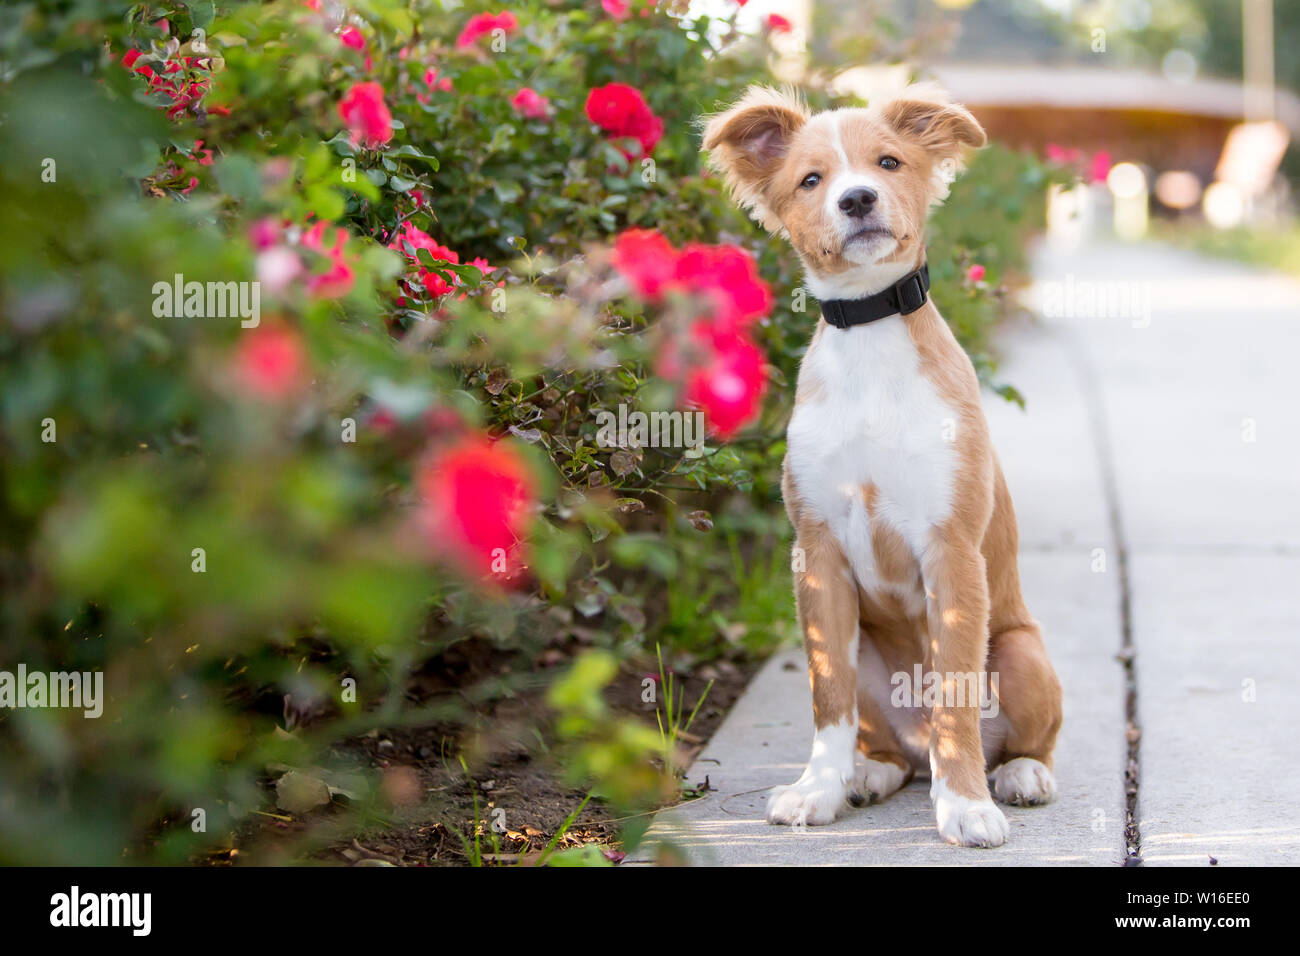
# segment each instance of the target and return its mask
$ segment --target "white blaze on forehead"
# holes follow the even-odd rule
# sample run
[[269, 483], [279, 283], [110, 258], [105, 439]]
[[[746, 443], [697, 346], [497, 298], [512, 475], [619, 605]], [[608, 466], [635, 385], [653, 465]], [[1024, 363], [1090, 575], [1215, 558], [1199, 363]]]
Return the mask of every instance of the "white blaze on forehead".
[[837, 109], [828, 115], [829, 136], [838, 161], [835, 175], [827, 182], [826, 209], [829, 216], [844, 218], [838, 206], [839, 199], [851, 189], [862, 187], [870, 188], [877, 193], [878, 203], [883, 197], [882, 180], [866, 171], [870, 166], [859, 159], [859, 169], [844, 148], [841, 125], [851, 114]]
[[840, 128], [840, 122], [842, 115], [837, 112], [832, 115], [830, 124], [833, 144], [842, 165], [842, 169], [846, 171], [850, 170], [852, 165], [844, 149]]

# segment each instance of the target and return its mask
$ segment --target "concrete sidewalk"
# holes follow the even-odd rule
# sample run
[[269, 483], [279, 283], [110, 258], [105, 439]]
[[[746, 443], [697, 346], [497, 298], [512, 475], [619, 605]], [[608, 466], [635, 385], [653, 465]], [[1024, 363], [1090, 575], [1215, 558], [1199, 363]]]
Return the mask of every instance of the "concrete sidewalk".
[[[1293, 811], [1300, 781], [1293, 727], [1300, 721], [1300, 701], [1286, 686], [1298, 660], [1296, 572], [1300, 572], [1300, 384], [1288, 370], [1300, 343], [1300, 283], [1156, 246], [1099, 246], [1067, 253], [1044, 248], [1035, 256], [1036, 298], [1067, 314], [1024, 324], [1003, 336], [1003, 377], [1027, 395], [1028, 414], [990, 395], [984, 404], [1018, 512], [1024, 592], [1031, 611], [1040, 620], [1065, 693], [1065, 720], [1055, 760], [1060, 798], [1047, 808], [1004, 808], [1012, 831], [1006, 847], [982, 851], [949, 847], [937, 836], [924, 778], [879, 805], [849, 810], [831, 826], [797, 829], [769, 826], [762, 817], [768, 788], [794, 781], [807, 759], [812, 732], [810, 696], [802, 650], [780, 652], [763, 668], [689, 771], [693, 784], [708, 778], [714, 792], [657, 816], [648, 843], [667, 839], [701, 864], [1115, 865], [1124, 860], [1125, 674], [1117, 656], [1123, 645], [1125, 595], [1136, 665], [1141, 769], [1138, 816], [1145, 862], [1183, 865], [1300, 863], [1300, 824]], [[1087, 281], [1130, 304], [1112, 317], [1070, 317], [1087, 310]]]

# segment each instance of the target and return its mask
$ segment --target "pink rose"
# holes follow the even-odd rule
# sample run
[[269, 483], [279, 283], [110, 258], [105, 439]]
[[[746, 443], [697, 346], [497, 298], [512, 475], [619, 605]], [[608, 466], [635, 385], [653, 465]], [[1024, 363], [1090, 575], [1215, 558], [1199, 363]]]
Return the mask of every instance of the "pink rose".
[[544, 119], [549, 116], [550, 108], [550, 103], [548, 99], [538, 94], [530, 88], [524, 87], [518, 91], [511, 100], [512, 107], [523, 116], [532, 119]]
[[354, 84], [339, 104], [338, 110], [340, 116], [350, 129], [353, 145], [363, 145], [373, 149], [389, 142], [393, 137], [392, 117], [384, 101], [384, 88], [376, 82]]
[[344, 45], [356, 50], [360, 50], [364, 49], [366, 42], [364, 36], [359, 29], [353, 26], [346, 26], [339, 33], [340, 40]]

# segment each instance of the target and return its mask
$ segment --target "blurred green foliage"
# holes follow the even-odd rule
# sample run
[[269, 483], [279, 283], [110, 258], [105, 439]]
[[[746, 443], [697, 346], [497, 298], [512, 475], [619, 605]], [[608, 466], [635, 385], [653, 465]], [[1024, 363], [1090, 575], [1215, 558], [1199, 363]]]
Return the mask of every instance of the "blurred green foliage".
[[[0, 10], [0, 671], [104, 671], [107, 699], [102, 719], [54, 708], [0, 711], [0, 863], [179, 862], [224, 839], [254, 809], [273, 809], [267, 767], [312, 765], [337, 740], [373, 727], [461, 721], [471, 700], [547, 681], [541, 650], [595, 645], [551, 692], [569, 773], [620, 807], [640, 807], [663, 792], [658, 732], [607, 716], [599, 695], [617, 666], [660, 643], [678, 667], [732, 652], [760, 653], [793, 632], [778, 474], [794, 376], [812, 319], [789, 308], [798, 277], [790, 254], [742, 218], [700, 168], [694, 121], [766, 75], [765, 47], [719, 23], [657, 11], [619, 23], [593, 3], [523, 2], [504, 51], [453, 45], [471, 10], [429, 0], [358, 0], [345, 11], [366, 45], [352, 50], [334, 32], [344, 8], [289, 3], [25, 1]], [[600, 245], [627, 226], [657, 227], [673, 241], [737, 241], [755, 251], [778, 305], [759, 331], [773, 382], [761, 421], [735, 442], [689, 458], [676, 449], [603, 449], [593, 442], [600, 409], [671, 407], [672, 390], [651, 375], [653, 326], [637, 306], [610, 295]], [[414, 472], [447, 419], [510, 437], [539, 480], [527, 587], [485, 588], [432, 559], [415, 521]], [[262, 294], [262, 322], [288, 324], [303, 339], [312, 385], [277, 403], [251, 396], [230, 373], [246, 331], [235, 318], [154, 317], [154, 284], [179, 274], [198, 281], [250, 281], [260, 273], [250, 230], [264, 221], [305, 225], [311, 218], [345, 228], [352, 287], [339, 298], [314, 297], [301, 281]], [[990, 289], [1017, 276], [1025, 237], [1039, 224], [1044, 171], [1035, 159], [993, 149], [980, 156], [935, 221], [930, 260], [939, 304], [987, 377], [989, 333], [1002, 305]], [[588, 89], [613, 80], [638, 85], [666, 126], [652, 169], [629, 163], [582, 114]], [[499, 267], [490, 275], [421, 257], [461, 287], [441, 304], [399, 295], [398, 278], [411, 267], [385, 243], [399, 221], [409, 221], [460, 255]], [[488, 686], [411, 702], [406, 676], [467, 639], [486, 640], [514, 662]], [[347, 89], [364, 80], [383, 84], [395, 138], [379, 150], [352, 145], [336, 109]], [[181, 107], [120, 62], [129, 49], [182, 84], [211, 84]], [[509, 100], [525, 84], [551, 100], [549, 119], [522, 119]], [[961, 278], [974, 262], [989, 269], [980, 288]], [[453, 82], [450, 91], [425, 82], [430, 65]]]
[[1279, 226], [1221, 229], [1201, 223], [1190, 224], [1180, 221], [1166, 222], [1158, 221], [1153, 224], [1152, 238], [1211, 256], [1241, 261], [1255, 265], [1278, 269], [1293, 275], [1300, 275], [1300, 226]]

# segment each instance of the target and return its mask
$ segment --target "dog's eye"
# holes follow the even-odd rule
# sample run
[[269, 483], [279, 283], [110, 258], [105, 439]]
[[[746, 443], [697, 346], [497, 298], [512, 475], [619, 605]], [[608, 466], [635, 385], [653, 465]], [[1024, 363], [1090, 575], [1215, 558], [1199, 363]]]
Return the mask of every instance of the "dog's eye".
[[810, 190], [814, 188], [821, 182], [821, 175], [816, 173], [811, 173], [802, 180], [800, 184], [801, 188]]
[[900, 161], [894, 157], [890, 156], [883, 156], [879, 161], [879, 166], [887, 170], [895, 170], [901, 165]]

